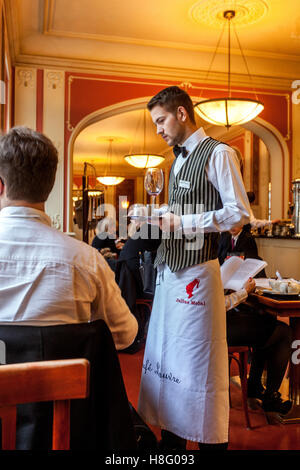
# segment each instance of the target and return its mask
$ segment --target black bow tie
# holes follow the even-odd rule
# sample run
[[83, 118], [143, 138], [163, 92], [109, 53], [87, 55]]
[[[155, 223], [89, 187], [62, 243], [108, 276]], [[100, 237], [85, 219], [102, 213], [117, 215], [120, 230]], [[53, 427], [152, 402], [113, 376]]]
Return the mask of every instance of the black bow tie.
[[178, 145], [175, 145], [173, 148], [173, 152], [175, 156], [175, 158], [177, 158], [179, 154], [183, 154], [182, 155], [184, 159], [188, 154], [188, 152], [186, 148], [187, 147], [182, 146], [182, 147]]

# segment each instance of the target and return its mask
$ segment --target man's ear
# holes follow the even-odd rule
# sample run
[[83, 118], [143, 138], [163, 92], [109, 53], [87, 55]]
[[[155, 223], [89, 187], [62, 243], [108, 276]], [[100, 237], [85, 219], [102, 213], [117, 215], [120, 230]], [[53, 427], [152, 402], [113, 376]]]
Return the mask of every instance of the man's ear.
[[177, 119], [183, 122], [186, 122], [188, 115], [188, 114], [186, 110], [183, 106], [179, 106], [177, 109]]
[[4, 192], [4, 190], [5, 186], [3, 181], [1, 177], [0, 178], [0, 194], [1, 196]]

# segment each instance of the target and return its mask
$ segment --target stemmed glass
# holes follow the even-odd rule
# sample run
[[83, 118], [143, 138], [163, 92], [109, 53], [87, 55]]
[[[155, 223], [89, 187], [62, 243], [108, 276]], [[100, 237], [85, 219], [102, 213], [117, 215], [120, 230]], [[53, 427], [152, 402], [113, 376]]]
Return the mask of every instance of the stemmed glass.
[[144, 186], [147, 192], [150, 196], [151, 206], [151, 212], [153, 215], [154, 204], [155, 206], [155, 200], [156, 196], [160, 194], [163, 188], [164, 184], [164, 177], [162, 169], [156, 168], [148, 168], [145, 174], [144, 182]]

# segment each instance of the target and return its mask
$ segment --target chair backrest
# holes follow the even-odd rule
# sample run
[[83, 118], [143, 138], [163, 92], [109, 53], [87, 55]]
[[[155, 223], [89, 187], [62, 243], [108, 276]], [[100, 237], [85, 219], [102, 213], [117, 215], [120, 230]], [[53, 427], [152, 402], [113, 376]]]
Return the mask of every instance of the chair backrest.
[[43, 361], [4, 365], [0, 366], [0, 416], [2, 420], [2, 450], [15, 450], [16, 438], [16, 425], [17, 405], [27, 403], [54, 401], [53, 414], [52, 450], [68, 450], [70, 443], [70, 399], [88, 398], [89, 392], [89, 361], [85, 359], [66, 360]]
[[[6, 353], [6, 364], [85, 358], [90, 362], [90, 394], [86, 400], [72, 400], [70, 414], [71, 425], [70, 450], [84, 449], [85, 451], [132, 450], [136, 449], [136, 439], [128, 400], [118, 357], [111, 332], [104, 320], [97, 320], [88, 323], [66, 324], [61, 324], [50, 326], [37, 326], [17, 324], [10, 324], [0, 325], [0, 339], [5, 343]], [[17, 439], [16, 446], [17, 450], [33, 450], [46, 451], [52, 448], [51, 426], [53, 419], [53, 407], [51, 402], [41, 402], [39, 403], [29, 403], [18, 406]]]

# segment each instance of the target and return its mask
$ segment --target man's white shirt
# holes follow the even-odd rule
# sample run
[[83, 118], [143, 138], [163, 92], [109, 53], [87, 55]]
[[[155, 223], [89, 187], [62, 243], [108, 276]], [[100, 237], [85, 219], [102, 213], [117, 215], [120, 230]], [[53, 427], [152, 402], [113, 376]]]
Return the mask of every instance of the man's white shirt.
[[34, 325], [47, 325], [88, 322], [104, 318], [112, 333], [117, 349], [125, 348], [132, 343], [137, 333], [137, 323], [127, 306], [114, 279], [114, 274], [103, 257], [92, 247], [68, 236], [51, 227], [51, 220], [45, 213], [31, 208], [29, 207], [4, 207], [0, 212], [0, 323], [18, 323]]

